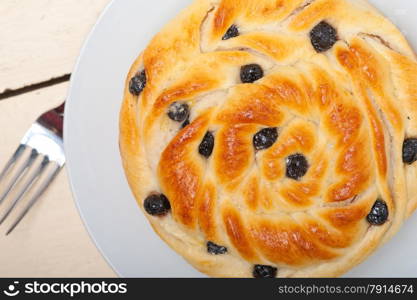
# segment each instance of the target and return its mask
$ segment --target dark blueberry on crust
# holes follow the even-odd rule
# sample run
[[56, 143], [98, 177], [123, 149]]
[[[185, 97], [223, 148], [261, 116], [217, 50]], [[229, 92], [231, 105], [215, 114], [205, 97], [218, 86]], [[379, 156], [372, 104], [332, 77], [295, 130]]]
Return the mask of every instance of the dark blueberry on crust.
[[145, 211], [149, 214], [153, 216], [163, 216], [167, 214], [170, 211], [171, 207], [170, 203], [166, 196], [162, 194], [152, 194], [145, 199], [144, 204]]
[[208, 243], [207, 241], [207, 249], [208, 253], [215, 255], [219, 255], [227, 253], [228, 249], [226, 247], [218, 245], [214, 243], [209, 241]]
[[338, 39], [336, 29], [326, 22], [322, 21], [311, 30], [310, 35], [311, 42], [314, 48], [318, 53], [327, 51], [327, 50], [331, 49]]
[[241, 67], [240, 76], [242, 82], [245, 83], [252, 83], [260, 79], [265, 75], [261, 66], [257, 64], [250, 64]]
[[305, 156], [301, 154], [295, 154], [288, 157], [287, 156], [286, 163], [286, 175], [287, 177], [295, 180], [299, 180], [301, 178], [307, 173], [309, 166], [308, 162]]
[[203, 156], [207, 158], [209, 158], [211, 155], [213, 151], [214, 145], [214, 140], [215, 142], [214, 136], [211, 132], [207, 132], [203, 139], [203, 140], [199, 146], [199, 153]]
[[275, 143], [278, 137], [278, 129], [276, 128], [264, 128], [254, 135], [253, 139], [253, 143], [255, 150], [261, 150], [269, 148]]
[[227, 31], [223, 37], [222, 36], [222, 40], [227, 40], [231, 38], [239, 36], [239, 31], [236, 25], [232, 25]]
[[367, 216], [367, 221], [372, 225], [382, 225], [387, 221], [389, 214], [387, 204], [382, 200], [378, 199], [373, 206], [370, 212]]
[[147, 81], [145, 70], [144, 70], [140, 72], [139, 72], [132, 78], [131, 79], [129, 85], [129, 89], [130, 93], [137, 96], [140, 95], [144, 88], [145, 88]]
[[403, 146], [403, 162], [407, 164], [411, 164], [417, 161], [417, 138], [411, 138], [405, 140]]
[[189, 116], [189, 108], [188, 104], [179, 102], [173, 102], [168, 109], [168, 115], [171, 120], [178, 122], [183, 122], [187, 120]]
[[181, 129], [182, 129], [188, 126], [189, 124], [190, 126], [190, 120], [188, 119], [181, 124]]
[[277, 268], [271, 266], [263, 265], [255, 265], [253, 271], [253, 277], [256, 278], [276, 278], [277, 274]]

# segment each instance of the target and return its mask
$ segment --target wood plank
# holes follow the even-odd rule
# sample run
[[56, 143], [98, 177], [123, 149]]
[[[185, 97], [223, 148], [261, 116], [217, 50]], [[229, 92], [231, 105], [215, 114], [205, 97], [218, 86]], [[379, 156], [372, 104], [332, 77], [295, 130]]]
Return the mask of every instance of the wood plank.
[[[22, 207], [17, 209], [0, 228], [0, 247], [1, 251], [0, 260], [0, 277], [114, 277], [115, 273], [110, 268], [92, 242], [80, 218], [71, 194], [66, 170], [63, 170], [48, 190], [11, 235], [5, 236], [3, 235]], [[65, 98], [68, 84], [64, 83], [19, 96], [0, 101], [0, 168], [2, 168], [17, 146], [24, 133], [38, 116], [45, 111], [60, 104]], [[0, 206], [0, 214], [4, 211], [7, 203]]]
[[61, 0], [57, 1], [45, 0], [1, 0], [0, 11], [0, 94], [8, 88], [12, 90], [58, 77], [71, 72], [83, 42], [102, 11], [111, 0]]

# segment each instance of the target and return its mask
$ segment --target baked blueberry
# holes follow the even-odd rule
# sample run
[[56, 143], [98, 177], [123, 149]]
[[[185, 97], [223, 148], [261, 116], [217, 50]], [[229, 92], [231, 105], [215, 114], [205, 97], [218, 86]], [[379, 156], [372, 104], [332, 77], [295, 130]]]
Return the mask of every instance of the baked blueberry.
[[208, 253], [215, 255], [219, 255], [227, 253], [228, 249], [226, 247], [218, 245], [210, 241], [208, 242], [207, 243], [207, 249]]
[[189, 116], [189, 108], [188, 104], [180, 102], [175, 102], [170, 105], [170, 106], [168, 110], [168, 115], [171, 120], [178, 122], [183, 122], [187, 120]]
[[261, 66], [257, 64], [250, 64], [241, 67], [240, 76], [242, 82], [245, 83], [252, 83], [260, 79], [265, 75]]
[[275, 128], [264, 128], [254, 135], [253, 140], [253, 144], [255, 149], [257, 150], [261, 150], [266, 149], [272, 146], [276, 141], [278, 137], [278, 129], [274, 127]]
[[222, 36], [222, 40], [227, 40], [231, 38], [239, 36], [239, 31], [236, 25], [232, 25], [227, 31], [223, 37]]
[[286, 162], [286, 175], [287, 177], [295, 180], [299, 180], [301, 178], [307, 173], [309, 166], [308, 162], [305, 156], [301, 154], [298, 153], [287, 157]]
[[129, 85], [129, 89], [130, 93], [137, 96], [140, 95], [144, 88], [146, 87], [147, 79], [146, 74], [144, 69], [143, 71], [139, 72], [132, 78], [131, 79]]
[[253, 277], [256, 278], [276, 278], [278, 269], [274, 267], [265, 265], [255, 265], [253, 271]]
[[167, 214], [170, 211], [171, 207], [170, 203], [166, 196], [162, 194], [152, 194], [145, 199], [144, 204], [145, 211], [149, 214], [153, 216], [163, 216]]
[[405, 140], [403, 146], [403, 162], [409, 164], [411, 164], [417, 161], [417, 138], [411, 138]]
[[184, 121], [181, 125], [181, 129], [182, 129], [188, 126], [189, 124], [190, 126], [190, 120], [188, 119]]
[[215, 142], [214, 135], [210, 132], [208, 131], [204, 137], [203, 140], [199, 146], [199, 153], [203, 156], [207, 158], [209, 158], [211, 155], [213, 151], [214, 145], [214, 140]]
[[387, 221], [389, 214], [387, 205], [384, 200], [378, 199], [374, 204], [370, 212], [367, 216], [367, 221], [372, 225], [380, 225], [384, 224]]
[[336, 29], [333, 27], [328, 23], [324, 21], [322, 21], [311, 30], [310, 35], [311, 42], [314, 48], [318, 53], [327, 51], [327, 50], [331, 49], [338, 39]]

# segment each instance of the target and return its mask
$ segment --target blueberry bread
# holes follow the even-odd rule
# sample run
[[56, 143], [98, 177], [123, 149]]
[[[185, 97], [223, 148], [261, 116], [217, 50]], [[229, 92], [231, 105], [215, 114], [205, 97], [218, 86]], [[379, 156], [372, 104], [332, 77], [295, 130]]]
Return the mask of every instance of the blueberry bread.
[[120, 120], [120, 147], [127, 178], [139, 205], [160, 237], [198, 270], [214, 277], [305, 277], [338, 276], [359, 263], [396, 233], [417, 206], [417, 63], [415, 54], [399, 30], [364, 0], [196, 0], [157, 35], [134, 63], [128, 75]]

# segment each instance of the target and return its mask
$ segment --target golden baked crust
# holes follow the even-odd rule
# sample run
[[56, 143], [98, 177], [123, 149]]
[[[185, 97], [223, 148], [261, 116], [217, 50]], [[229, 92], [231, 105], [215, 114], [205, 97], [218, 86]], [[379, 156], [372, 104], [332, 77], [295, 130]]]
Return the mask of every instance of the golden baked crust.
[[[167, 197], [172, 209], [166, 216], [152, 216], [145, 212], [156, 232], [174, 249], [200, 271], [215, 277], [253, 277], [254, 264], [278, 268], [278, 277], [338, 276], [358, 264], [396, 232], [404, 221], [417, 208], [417, 163], [405, 164], [402, 157], [404, 139], [417, 138], [417, 64], [415, 55], [398, 29], [364, 0], [197, 0], [159, 33], [134, 63], [127, 77], [125, 94], [120, 119], [120, 149], [128, 181], [140, 207], [150, 194], [161, 193]], [[313, 28], [323, 20], [337, 31], [337, 40], [330, 49], [319, 52], [313, 47], [310, 34]], [[295, 180], [288, 176], [288, 158], [294, 154], [301, 154], [308, 162], [308, 172]], [[188, 103], [190, 124], [184, 127], [166, 116], [170, 106], [174, 103]], [[257, 151], [253, 143], [254, 135], [264, 128], [277, 128], [278, 136], [272, 145]], [[254, 83], [242, 83], [240, 76], [241, 66], [256, 64], [262, 67], [265, 75]], [[389, 212], [388, 219], [378, 226], [366, 220], [378, 198], [382, 200]], [[143, 69], [146, 73], [146, 88], [136, 93], [129, 91], [131, 79]], [[214, 136], [214, 150], [206, 156], [199, 154], [199, 146], [208, 131]], [[227, 254], [215, 255], [207, 252], [207, 241], [227, 247]], [[234, 24], [240, 34], [229, 38], [223, 36]]]

